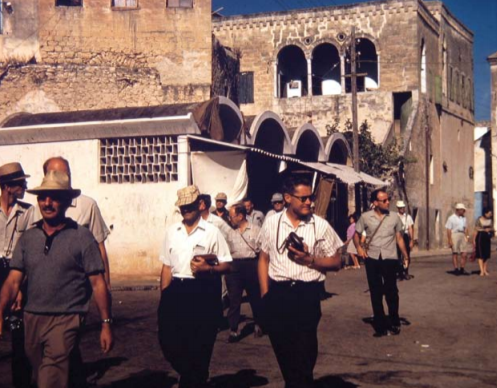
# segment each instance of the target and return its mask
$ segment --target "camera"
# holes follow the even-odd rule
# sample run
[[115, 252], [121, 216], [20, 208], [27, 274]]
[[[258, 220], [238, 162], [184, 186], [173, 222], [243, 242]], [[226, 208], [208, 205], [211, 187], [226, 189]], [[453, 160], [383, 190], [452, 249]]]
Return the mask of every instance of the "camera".
[[[288, 236], [285, 245], [287, 249], [290, 246], [295, 249], [302, 252], [304, 251], [304, 242], [303, 244], [304, 239], [296, 234], [295, 232], [291, 232]], [[292, 260], [294, 260], [294, 253], [290, 251], [288, 251], [288, 257]]]

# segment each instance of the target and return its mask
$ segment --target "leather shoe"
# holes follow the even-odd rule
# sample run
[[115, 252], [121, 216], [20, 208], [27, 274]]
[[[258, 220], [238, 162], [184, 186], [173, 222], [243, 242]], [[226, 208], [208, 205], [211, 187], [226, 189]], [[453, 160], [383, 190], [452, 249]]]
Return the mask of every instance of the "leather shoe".
[[401, 331], [401, 329], [400, 325], [392, 325], [389, 330], [392, 335], [399, 335]]
[[386, 330], [375, 330], [375, 333], [372, 335], [375, 337], [379, 337], [388, 336], [388, 331]]

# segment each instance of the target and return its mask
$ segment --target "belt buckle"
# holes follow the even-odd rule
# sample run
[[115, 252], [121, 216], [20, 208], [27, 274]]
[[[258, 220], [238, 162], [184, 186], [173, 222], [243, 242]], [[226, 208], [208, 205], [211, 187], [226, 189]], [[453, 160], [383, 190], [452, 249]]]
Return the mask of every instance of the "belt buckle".
[[295, 286], [297, 283], [296, 281], [292, 281], [291, 280], [290, 285], [291, 288]]

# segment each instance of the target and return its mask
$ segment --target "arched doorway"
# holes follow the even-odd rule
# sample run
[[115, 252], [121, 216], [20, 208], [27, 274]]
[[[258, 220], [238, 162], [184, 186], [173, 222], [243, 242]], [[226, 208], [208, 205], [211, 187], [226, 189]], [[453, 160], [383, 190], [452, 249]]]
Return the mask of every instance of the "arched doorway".
[[[357, 38], [356, 43], [357, 73], [367, 73], [363, 76], [357, 77], [357, 90], [361, 92], [379, 89], [379, 80], [378, 57], [375, 45], [372, 41], [366, 38]], [[351, 65], [350, 50], [346, 56], [346, 73], [351, 74]], [[346, 80], [346, 92], [351, 93], [351, 79], [349, 76]]]
[[312, 58], [312, 93], [314, 96], [321, 95], [334, 95], [341, 94], [342, 90], [341, 85], [341, 80], [340, 57], [338, 49], [334, 45], [327, 43], [319, 44], [313, 51]]
[[[281, 185], [281, 180], [280, 171], [283, 166], [282, 161], [260, 153], [252, 152], [248, 154], [247, 163], [247, 169], [249, 177], [249, 187], [248, 194], [253, 201], [256, 208], [265, 212], [271, 207], [270, 200], [273, 193], [280, 191]], [[254, 147], [276, 155], [290, 154], [293, 150], [287, 130], [279, 117], [275, 114], [271, 112], [264, 112], [255, 119], [250, 129], [252, 143]]]
[[293, 45], [283, 47], [278, 54], [277, 61], [277, 79], [278, 85], [277, 89], [279, 98], [286, 98], [306, 96], [308, 93], [307, 70], [307, 61], [304, 53], [300, 47]]

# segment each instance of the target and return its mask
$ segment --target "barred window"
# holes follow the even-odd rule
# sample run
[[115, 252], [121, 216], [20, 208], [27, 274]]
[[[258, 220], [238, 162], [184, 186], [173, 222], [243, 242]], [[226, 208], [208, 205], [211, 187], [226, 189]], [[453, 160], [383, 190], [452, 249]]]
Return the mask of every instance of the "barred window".
[[56, 6], [82, 6], [83, 0], [56, 0]]
[[138, 6], [138, 0], [112, 0], [112, 7], [119, 8], [137, 8]]
[[148, 183], [169, 182], [178, 180], [178, 149], [177, 136], [156, 136], [152, 137], [114, 138], [100, 139], [100, 182], [109, 184], [116, 183]]
[[193, 0], [167, 0], [167, 7], [170, 8], [193, 8]]

